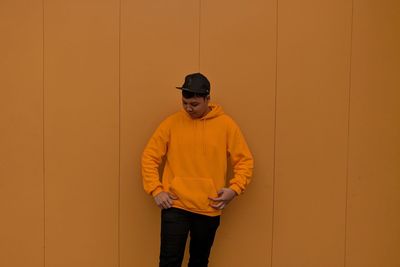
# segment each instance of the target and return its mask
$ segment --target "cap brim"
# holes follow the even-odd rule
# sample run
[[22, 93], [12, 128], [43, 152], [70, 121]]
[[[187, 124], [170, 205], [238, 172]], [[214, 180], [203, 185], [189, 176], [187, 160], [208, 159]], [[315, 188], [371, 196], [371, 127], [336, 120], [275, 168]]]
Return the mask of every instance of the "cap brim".
[[181, 87], [177, 87], [175, 88], [183, 91], [194, 93], [197, 94], [209, 94], [209, 92], [200, 92], [195, 90], [191, 90], [187, 88]]
[[181, 87], [177, 87], [175, 88], [183, 91], [191, 92], [196, 93], [198, 92], [191, 90], [187, 88]]

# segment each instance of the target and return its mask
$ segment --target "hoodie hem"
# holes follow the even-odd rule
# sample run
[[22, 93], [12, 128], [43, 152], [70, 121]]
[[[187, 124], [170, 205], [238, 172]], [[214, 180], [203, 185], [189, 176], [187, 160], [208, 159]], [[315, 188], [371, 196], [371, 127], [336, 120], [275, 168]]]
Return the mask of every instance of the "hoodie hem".
[[210, 216], [211, 217], [220, 216], [222, 213], [223, 212], [218, 210], [214, 211], [205, 211], [203, 210], [189, 209], [181, 206], [175, 205], [173, 203], [172, 207], [184, 210], [190, 212], [202, 215]]

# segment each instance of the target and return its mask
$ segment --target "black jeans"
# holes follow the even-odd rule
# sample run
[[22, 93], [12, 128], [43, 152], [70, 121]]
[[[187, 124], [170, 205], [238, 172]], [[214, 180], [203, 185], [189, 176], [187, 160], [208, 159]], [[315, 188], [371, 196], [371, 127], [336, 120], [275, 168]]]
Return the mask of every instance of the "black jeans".
[[173, 208], [162, 210], [161, 221], [161, 237], [160, 260], [159, 267], [181, 267], [188, 235], [190, 232], [190, 245], [189, 249], [190, 255], [188, 267], [208, 267], [208, 259], [214, 239], [216, 231], [220, 223], [220, 216], [213, 217], [192, 213], [181, 209]]

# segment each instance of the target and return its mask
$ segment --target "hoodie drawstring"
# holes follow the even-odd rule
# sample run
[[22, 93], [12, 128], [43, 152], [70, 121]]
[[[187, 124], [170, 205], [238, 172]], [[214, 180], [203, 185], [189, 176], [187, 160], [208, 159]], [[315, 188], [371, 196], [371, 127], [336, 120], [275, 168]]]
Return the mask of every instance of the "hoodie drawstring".
[[204, 119], [203, 118], [203, 122], [202, 137], [203, 148], [203, 152], [204, 156], [206, 154], [206, 150], [205, 137], [206, 124], [206, 120]]

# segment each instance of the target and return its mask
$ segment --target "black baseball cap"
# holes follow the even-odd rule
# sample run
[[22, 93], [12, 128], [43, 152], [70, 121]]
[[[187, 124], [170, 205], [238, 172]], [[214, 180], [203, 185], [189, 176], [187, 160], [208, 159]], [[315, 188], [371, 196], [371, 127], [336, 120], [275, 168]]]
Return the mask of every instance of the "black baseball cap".
[[203, 74], [199, 73], [194, 73], [187, 75], [185, 78], [184, 84], [180, 87], [175, 87], [178, 89], [194, 93], [203, 94], [207, 94], [207, 96], [210, 92], [210, 83], [209, 81]]

